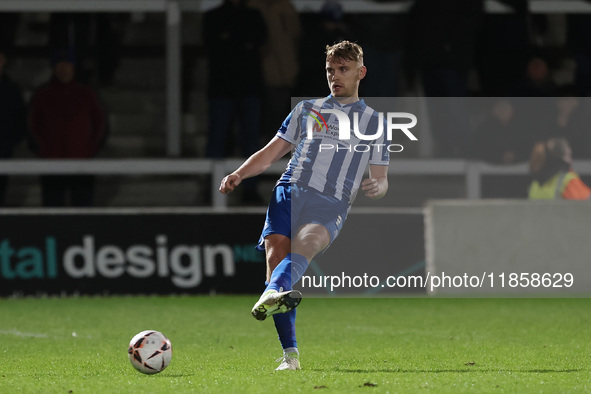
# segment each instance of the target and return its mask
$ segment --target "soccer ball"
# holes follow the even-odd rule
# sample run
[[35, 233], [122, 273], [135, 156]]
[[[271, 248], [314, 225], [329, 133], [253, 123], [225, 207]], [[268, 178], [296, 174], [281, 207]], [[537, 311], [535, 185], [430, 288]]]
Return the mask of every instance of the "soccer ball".
[[170, 340], [165, 335], [158, 331], [152, 330], [147, 330], [139, 333], [131, 339], [128, 350], [129, 359], [133, 367], [144, 374], [153, 374], [158, 373], [165, 369], [169, 364], [172, 356], [172, 349]]

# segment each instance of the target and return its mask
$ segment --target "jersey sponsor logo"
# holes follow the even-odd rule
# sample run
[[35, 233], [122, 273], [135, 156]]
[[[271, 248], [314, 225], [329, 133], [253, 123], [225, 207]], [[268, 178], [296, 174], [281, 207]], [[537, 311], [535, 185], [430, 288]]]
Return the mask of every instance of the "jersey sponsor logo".
[[[409, 130], [417, 125], [417, 118], [414, 114], [405, 112], [387, 112], [385, 118], [382, 112], [378, 113], [377, 129], [374, 134], [369, 134], [363, 133], [360, 129], [359, 112], [353, 112], [353, 125], [352, 125], [348, 114], [338, 109], [321, 109], [317, 111], [311, 108], [307, 118], [306, 129], [306, 135], [309, 139], [313, 138], [315, 130], [317, 132], [334, 128], [329, 126], [322, 114], [334, 114], [338, 123], [337, 128], [339, 140], [349, 140], [352, 138], [351, 133], [351, 129], [355, 137], [364, 141], [369, 141], [378, 139], [382, 137], [384, 132], [384, 117], [386, 120], [387, 127], [386, 134], [388, 140], [392, 140], [393, 130], [401, 130], [411, 142], [419, 139]], [[394, 123], [394, 119], [402, 119], [410, 120], [406, 123]]]
[[[310, 108], [306, 122], [306, 138], [313, 139], [315, 134], [323, 133], [324, 137], [339, 143], [322, 143], [319, 151], [335, 150], [333, 151], [346, 150], [353, 152], [369, 152], [372, 147], [378, 151], [385, 150], [391, 153], [403, 152], [404, 147], [400, 144], [383, 144], [369, 143], [369, 141], [376, 141], [382, 138], [385, 130], [387, 140], [391, 141], [395, 130], [402, 131], [407, 138], [412, 141], [418, 141], [417, 137], [409, 130], [419, 122], [414, 114], [405, 112], [390, 112], [384, 113], [378, 112], [377, 130], [364, 130], [360, 125], [360, 112], [353, 112], [351, 122], [349, 114], [337, 109], [321, 109], [317, 111]], [[399, 119], [405, 119], [409, 122], [402, 123], [394, 122]], [[323, 114], [333, 115], [328, 122]], [[358, 139], [360, 143], [351, 143]]]

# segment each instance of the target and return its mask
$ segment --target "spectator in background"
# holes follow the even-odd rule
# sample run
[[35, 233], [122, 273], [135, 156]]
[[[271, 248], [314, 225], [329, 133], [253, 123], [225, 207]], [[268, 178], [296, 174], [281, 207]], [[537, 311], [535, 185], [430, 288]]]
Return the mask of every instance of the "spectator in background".
[[553, 122], [549, 122], [550, 131], [549, 136], [556, 138], [565, 138], [569, 143], [573, 150], [573, 155], [578, 158], [591, 159], [591, 137], [589, 131], [589, 124], [591, 124], [591, 114], [588, 113], [588, 100], [579, 96], [579, 90], [573, 85], [566, 85], [557, 88], [557, 96], [554, 100], [555, 106], [553, 113], [555, 117]]
[[59, 13], [52, 13], [50, 19], [49, 47], [53, 50], [68, 47], [73, 48], [77, 61], [77, 80], [82, 83], [90, 83], [96, 76], [96, 81], [102, 86], [108, 86], [112, 84], [115, 71], [118, 65], [119, 57], [119, 50], [121, 43], [121, 33], [117, 27], [127, 17], [123, 15], [104, 12], [95, 13], [73, 12], [63, 12]]
[[284, 120], [282, 114], [289, 112], [291, 105], [292, 90], [295, 84], [299, 70], [298, 51], [301, 30], [299, 16], [295, 8], [289, 0], [251, 0], [250, 4], [259, 10], [265, 19], [268, 30], [268, 38], [262, 49], [262, 63], [265, 89], [264, 96], [264, 108], [262, 121], [264, 133], [273, 135]]
[[578, 14], [571, 14], [567, 15], [567, 42], [575, 59], [576, 64], [575, 79], [576, 86], [580, 89], [583, 96], [591, 96], [591, 14], [580, 13]]
[[530, 153], [532, 148], [537, 141], [547, 140], [551, 136], [552, 126], [554, 124], [555, 108], [552, 97], [556, 92], [556, 86], [552, 80], [549, 67], [547, 62], [543, 57], [534, 55], [526, 64], [525, 77], [521, 85], [516, 87], [514, 94], [523, 99], [517, 101], [516, 110], [520, 116], [520, 130], [519, 134], [523, 153], [523, 160], [525, 161]]
[[[247, 5], [246, 0], [225, 0], [222, 5], [205, 13], [203, 20], [203, 33], [208, 63], [208, 92], [209, 116], [208, 139], [206, 150], [206, 157], [218, 159], [233, 155], [230, 136], [235, 120], [238, 120], [240, 156], [248, 157], [260, 148], [261, 98], [264, 86], [261, 59], [261, 49], [267, 39], [267, 31], [264, 19], [259, 11]], [[249, 180], [244, 186], [242, 199], [247, 203], [257, 203], [261, 200], [256, 190], [257, 183]]]
[[509, 8], [510, 12], [504, 13], [486, 13], [483, 18], [483, 26], [480, 33], [477, 52], [476, 56], [480, 83], [483, 96], [504, 97], [525, 95], [522, 91], [525, 82], [527, 66], [532, 56], [533, 49], [537, 42], [537, 37], [545, 31], [545, 17], [538, 15], [532, 15], [529, 10], [529, 0], [497, 0], [504, 6]]
[[[484, 11], [483, 0], [416, 0], [411, 10], [409, 24], [410, 28], [409, 47], [412, 65], [418, 70], [424, 93], [428, 98], [449, 97], [468, 97], [468, 77], [474, 58], [476, 39], [481, 17]], [[462, 121], [466, 111], [461, 100], [438, 100], [437, 102], [427, 99], [430, 122], [437, 147], [436, 155], [442, 157], [458, 157], [466, 153], [466, 145], [470, 131], [464, 126], [466, 122]]]
[[[105, 134], [105, 115], [92, 89], [77, 82], [75, 78], [75, 68], [76, 60], [72, 49], [63, 49], [53, 52], [52, 59], [53, 75], [50, 81], [35, 94], [32, 100], [29, 123], [35, 153], [42, 158], [55, 159], [77, 159], [94, 157], [103, 145]], [[90, 175], [52, 175], [50, 176], [41, 176], [42, 205], [48, 207], [67, 206], [69, 193], [71, 206], [93, 206], [95, 177]]]
[[3, 52], [6, 56], [6, 52], [11, 52], [15, 45], [17, 29], [20, 22], [20, 13], [14, 12], [0, 12], [0, 48], [2, 48], [4, 52]]
[[342, 39], [342, 37], [350, 34], [348, 25], [345, 21], [343, 7], [340, 0], [325, 0], [320, 11], [321, 25], [322, 29], [326, 35], [326, 38], [330, 38], [332, 42], [336, 42]]
[[409, 24], [410, 28], [409, 45], [412, 63], [419, 71], [426, 97], [464, 97], [468, 95], [468, 74], [472, 66], [474, 58], [476, 39], [484, 9], [483, 0], [450, 0], [446, 1], [428, 0], [416, 0], [411, 10]]
[[325, 49], [326, 43], [331, 44], [346, 40], [356, 41], [356, 37], [352, 37], [348, 22], [345, 17], [342, 4], [337, 0], [325, 0], [319, 13], [302, 14], [303, 35], [302, 40], [302, 45], [300, 49], [300, 59], [301, 71], [299, 75], [298, 81], [294, 90], [297, 97], [321, 97], [325, 96], [325, 92], [322, 88], [326, 82], [325, 73], [319, 73], [319, 64], [324, 64], [325, 60]]
[[370, 14], [356, 14], [356, 29], [358, 38], [364, 45], [364, 57], [367, 63], [373, 65], [372, 72], [367, 74], [364, 85], [360, 88], [362, 96], [371, 97], [399, 97], [401, 90], [403, 50], [405, 44], [408, 15], [404, 13], [387, 13], [381, 14], [374, 13]]
[[516, 92], [518, 96], [525, 97], [553, 97], [556, 93], [557, 87], [552, 78], [547, 60], [540, 56], [533, 56], [527, 61], [525, 72], [525, 79], [521, 89]]
[[[14, 147], [22, 140], [26, 133], [26, 109], [20, 88], [9, 78], [5, 71], [5, 67], [7, 62], [7, 58], [4, 50], [0, 48], [0, 159], [4, 159], [12, 157]], [[8, 176], [0, 175], [0, 206], [4, 206], [4, 203], [8, 180]]]
[[505, 99], [499, 99], [494, 102], [487, 117], [481, 125], [477, 128], [472, 136], [471, 147], [470, 151], [475, 159], [482, 160], [494, 164], [509, 164], [514, 163], [520, 159], [519, 154], [520, 150], [516, 141], [520, 131], [517, 125], [514, 105], [509, 101]]
[[529, 0], [497, 0], [511, 11], [507, 13], [486, 13], [483, 19], [483, 24], [479, 36], [478, 47], [476, 56], [480, 82], [483, 95], [501, 97], [511, 96], [516, 97], [535, 97], [550, 96], [552, 87], [549, 69], [549, 56], [546, 56], [543, 47], [544, 36], [548, 29], [548, 22], [545, 15], [533, 14], [529, 11]]
[[511, 164], [525, 162], [529, 159], [533, 145], [538, 141], [548, 137], [547, 127], [543, 127], [539, 119], [546, 119], [535, 115], [535, 110], [540, 106], [539, 99], [533, 102], [529, 99], [517, 98], [497, 98], [492, 105], [489, 116], [476, 130], [473, 137], [473, 149], [477, 158], [495, 164]]
[[533, 149], [530, 160], [530, 172], [533, 179], [529, 189], [529, 199], [555, 199], [588, 200], [591, 196], [591, 189], [586, 185], [582, 181], [572, 168], [572, 151], [570, 146], [566, 140], [562, 138], [553, 138], [536, 144]]

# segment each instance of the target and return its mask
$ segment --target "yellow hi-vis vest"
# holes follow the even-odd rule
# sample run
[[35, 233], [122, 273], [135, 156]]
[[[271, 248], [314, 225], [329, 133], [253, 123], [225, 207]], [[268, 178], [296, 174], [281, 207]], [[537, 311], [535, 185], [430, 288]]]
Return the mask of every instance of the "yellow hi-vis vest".
[[571, 180], [577, 178], [577, 175], [573, 172], [562, 172], [564, 171], [558, 173], [547, 181], [542, 186], [538, 181], [534, 180], [531, 184], [529, 190], [529, 199], [561, 199], [563, 191]]

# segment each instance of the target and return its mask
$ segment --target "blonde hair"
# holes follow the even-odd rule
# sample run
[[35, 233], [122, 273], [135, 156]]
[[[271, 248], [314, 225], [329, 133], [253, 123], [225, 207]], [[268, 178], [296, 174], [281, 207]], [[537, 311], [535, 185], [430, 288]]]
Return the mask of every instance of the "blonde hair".
[[344, 40], [330, 46], [328, 44], [326, 47], [326, 61], [330, 62], [336, 60], [349, 60], [363, 63], [363, 50], [359, 44], [351, 42], [347, 40]]

